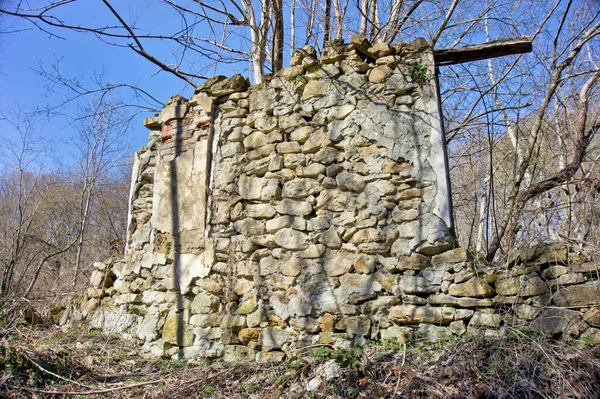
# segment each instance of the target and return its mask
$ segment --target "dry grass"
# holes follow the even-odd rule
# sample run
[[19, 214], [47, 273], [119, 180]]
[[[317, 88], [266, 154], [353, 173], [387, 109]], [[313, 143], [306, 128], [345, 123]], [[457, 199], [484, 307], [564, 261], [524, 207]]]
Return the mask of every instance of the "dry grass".
[[[408, 346], [394, 341], [371, 343], [362, 350], [353, 349], [335, 352], [322, 348], [311, 349], [306, 357], [278, 364], [262, 363], [239, 363], [235, 364], [191, 362], [178, 362], [167, 359], [154, 359], [143, 353], [140, 348], [116, 337], [108, 337], [82, 328], [65, 332], [48, 323], [32, 325], [31, 314], [22, 310], [4, 317], [4, 326], [0, 328], [0, 397], [15, 398], [242, 398], [473, 398], [600, 398], [600, 348], [588, 348], [582, 343], [569, 344], [544, 340], [525, 331], [513, 330], [506, 340], [491, 340], [472, 337], [444, 343], [419, 342]], [[344, 365], [336, 376], [309, 392], [306, 388], [310, 381], [323, 375], [323, 363]]]

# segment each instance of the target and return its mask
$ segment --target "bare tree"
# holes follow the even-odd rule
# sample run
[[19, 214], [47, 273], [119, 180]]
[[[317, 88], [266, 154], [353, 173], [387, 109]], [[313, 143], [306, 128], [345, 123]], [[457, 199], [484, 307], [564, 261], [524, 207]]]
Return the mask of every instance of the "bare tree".
[[111, 171], [125, 156], [125, 138], [127, 134], [130, 118], [121, 112], [118, 99], [105, 95], [99, 95], [88, 104], [81, 108], [76, 122], [77, 126], [77, 136], [72, 140], [76, 151], [75, 157], [78, 161], [79, 199], [79, 233], [72, 286], [76, 287], [83, 259], [84, 244], [92, 210], [92, 205], [99, 194], [99, 190], [103, 182], [108, 178]]

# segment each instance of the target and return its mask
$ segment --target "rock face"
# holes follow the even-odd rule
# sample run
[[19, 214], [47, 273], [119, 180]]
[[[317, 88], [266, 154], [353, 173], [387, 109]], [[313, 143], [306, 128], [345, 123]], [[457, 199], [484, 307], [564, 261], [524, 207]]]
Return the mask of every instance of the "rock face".
[[[212, 78], [198, 88], [190, 100], [174, 96], [159, 115], [145, 121], [150, 130], [149, 143], [136, 154], [131, 187], [126, 252], [122, 258], [98, 264], [82, 311], [97, 328], [141, 339], [152, 353], [235, 359], [282, 359], [296, 348], [324, 343], [363, 342], [365, 338], [445, 339], [475, 328], [501, 329], [503, 321], [493, 308], [508, 303], [520, 303], [527, 311], [527, 323], [537, 319], [540, 304], [549, 301], [548, 289], [560, 287], [552, 301], [559, 306], [593, 306], [596, 285], [578, 284], [592, 277], [596, 267], [564, 265], [565, 256], [547, 256], [542, 250], [518, 258], [549, 270], [543, 276], [526, 272], [513, 274], [477, 269], [465, 249], [455, 248], [450, 231], [450, 214], [445, 161], [435, 78], [432, 72], [418, 84], [411, 80], [411, 67], [417, 61], [434, 71], [432, 51], [426, 46], [408, 46], [396, 55], [397, 47], [369, 43], [356, 37], [349, 46], [333, 40], [324, 48], [320, 62], [310, 46], [299, 50], [292, 58], [292, 66], [251, 89], [241, 76]], [[545, 332], [547, 323], [541, 319], [533, 324]], [[586, 320], [598, 324], [593, 311]], [[371, 65], [360, 60], [376, 60]]]

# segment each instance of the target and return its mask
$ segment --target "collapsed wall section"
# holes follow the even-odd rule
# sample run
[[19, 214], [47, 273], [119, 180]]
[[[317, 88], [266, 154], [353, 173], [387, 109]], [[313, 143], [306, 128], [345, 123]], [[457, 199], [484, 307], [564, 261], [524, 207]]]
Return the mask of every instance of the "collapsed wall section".
[[145, 121], [151, 132], [148, 144], [137, 153], [132, 180], [127, 247], [124, 258], [98, 265], [83, 310], [93, 326], [140, 340], [156, 355], [215, 357], [278, 360], [312, 345], [362, 343], [364, 339], [393, 338], [404, 340], [415, 334], [430, 340], [464, 334], [467, 325], [499, 328], [493, 297], [497, 274], [487, 269], [478, 271], [468, 261], [466, 251], [454, 248], [439, 109], [432, 52], [423, 40], [391, 47], [354, 38], [351, 44], [329, 41], [318, 61], [314, 49], [306, 47], [295, 53], [290, 67], [252, 88], [242, 76], [212, 78], [198, 88], [190, 100], [175, 95], [159, 115]]

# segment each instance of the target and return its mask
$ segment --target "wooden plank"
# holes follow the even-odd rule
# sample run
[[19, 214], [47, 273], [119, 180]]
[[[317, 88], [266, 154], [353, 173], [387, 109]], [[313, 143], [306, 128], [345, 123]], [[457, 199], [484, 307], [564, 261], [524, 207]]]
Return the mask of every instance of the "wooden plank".
[[434, 59], [437, 66], [450, 65], [467, 62], [498, 57], [507, 55], [527, 53], [532, 51], [532, 41], [530, 37], [521, 37], [517, 38], [497, 40], [482, 44], [473, 45], [452, 49], [434, 50]]

